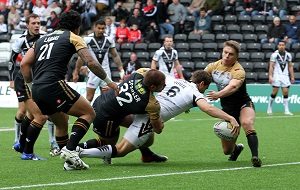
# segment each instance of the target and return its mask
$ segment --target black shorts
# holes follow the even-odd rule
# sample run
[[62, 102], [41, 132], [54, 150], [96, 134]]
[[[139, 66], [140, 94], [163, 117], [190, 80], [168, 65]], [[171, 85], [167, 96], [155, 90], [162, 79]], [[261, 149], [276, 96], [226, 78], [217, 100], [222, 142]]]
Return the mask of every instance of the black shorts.
[[124, 118], [119, 119], [109, 120], [101, 116], [103, 115], [100, 114], [96, 114], [96, 117], [93, 122], [93, 131], [98, 135], [101, 137], [106, 138], [119, 137], [120, 129], [120, 125], [123, 119]]
[[241, 105], [229, 106], [228, 107], [224, 106], [222, 110], [228, 114], [232, 116], [236, 119], [239, 124], [240, 124], [240, 119], [239, 121], [240, 113], [240, 112], [243, 108], [248, 107], [253, 108], [254, 111], [255, 109], [255, 107], [252, 101], [249, 101], [245, 102], [245, 103]]
[[44, 115], [51, 115], [57, 112], [62, 112], [67, 113], [76, 101], [79, 99], [80, 95], [77, 91], [73, 90], [64, 80], [61, 80], [51, 84], [33, 84], [32, 91], [32, 95], [33, 99], [36, 103]]
[[18, 102], [23, 102], [30, 98], [31, 98], [31, 94], [29, 89], [27, 85], [25, 83], [23, 76], [19, 73], [18, 73], [15, 78], [14, 81], [14, 89], [16, 93], [18, 100]]

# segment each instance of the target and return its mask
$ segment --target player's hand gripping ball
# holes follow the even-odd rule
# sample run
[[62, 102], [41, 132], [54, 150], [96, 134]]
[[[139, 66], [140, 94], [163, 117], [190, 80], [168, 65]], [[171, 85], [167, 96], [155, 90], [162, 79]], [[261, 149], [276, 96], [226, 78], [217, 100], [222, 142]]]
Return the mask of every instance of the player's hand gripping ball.
[[223, 121], [218, 121], [218, 122], [214, 124], [213, 129], [214, 129], [214, 133], [220, 138], [225, 140], [230, 141], [236, 138], [235, 137], [232, 133], [231, 134], [233, 127], [229, 122]]

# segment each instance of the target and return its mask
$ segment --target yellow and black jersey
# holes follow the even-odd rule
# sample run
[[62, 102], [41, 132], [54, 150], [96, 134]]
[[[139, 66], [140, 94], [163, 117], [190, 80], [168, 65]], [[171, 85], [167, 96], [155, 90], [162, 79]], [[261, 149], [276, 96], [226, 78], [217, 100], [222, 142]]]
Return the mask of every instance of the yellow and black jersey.
[[157, 120], [159, 117], [160, 109], [160, 105], [153, 94], [149, 90], [143, 83], [144, 76], [148, 69], [140, 69], [134, 73], [126, 80], [119, 85], [119, 95], [115, 97], [115, 92], [112, 90], [97, 97], [93, 105], [96, 112], [96, 117], [103, 117], [110, 120], [113, 120], [117, 118], [121, 118], [127, 115], [132, 114], [143, 114], [148, 113], [151, 120]]
[[33, 69], [34, 78], [33, 79], [33, 83], [38, 84], [48, 83], [52, 83], [60, 80], [64, 80], [67, 72], [68, 67], [67, 66], [73, 54], [79, 50], [83, 48], [87, 48], [87, 46], [83, 39], [79, 36], [69, 31], [58, 30], [44, 36], [37, 41], [34, 47], [35, 53], [35, 63]]
[[204, 69], [212, 75], [213, 80], [216, 84], [219, 91], [225, 88], [229, 83], [232, 79], [235, 79], [243, 81], [243, 83], [239, 89], [234, 93], [226, 97], [222, 98], [221, 99], [221, 103], [222, 107], [227, 106], [227, 107], [238, 106], [242, 105], [246, 102], [250, 101], [251, 100], [247, 92], [246, 88], [245, 75], [245, 71], [241, 65], [237, 62], [231, 67], [228, 67], [223, 65], [221, 60], [219, 60], [210, 64]]

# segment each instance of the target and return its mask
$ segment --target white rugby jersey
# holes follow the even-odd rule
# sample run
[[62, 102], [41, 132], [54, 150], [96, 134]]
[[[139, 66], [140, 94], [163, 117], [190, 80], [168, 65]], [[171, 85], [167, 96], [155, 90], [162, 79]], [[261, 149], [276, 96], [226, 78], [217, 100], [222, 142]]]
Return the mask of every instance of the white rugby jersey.
[[104, 37], [100, 38], [96, 38], [94, 37], [94, 33], [91, 33], [93, 34], [89, 34], [86, 38], [85, 36], [84, 39], [89, 49], [92, 50], [93, 54], [97, 59], [102, 66], [103, 68], [106, 72], [110, 71], [109, 61], [108, 54], [109, 49], [114, 48], [115, 48], [115, 43], [113, 39], [105, 34], [104, 33]]
[[158, 63], [159, 70], [165, 74], [170, 76], [175, 77], [174, 74], [174, 63], [177, 59], [178, 61], [178, 55], [177, 50], [173, 49], [173, 48], [170, 50], [165, 50], [164, 46], [163, 48], [162, 46], [160, 49], [156, 51], [153, 57], [153, 60], [157, 61]]
[[166, 85], [162, 92], [158, 93], [156, 97], [156, 98], [159, 102], [161, 107], [161, 111], [160, 114], [164, 122], [165, 122], [181, 113], [186, 111], [191, 108], [197, 106], [196, 102], [200, 99], [205, 99], [205, 96], [201, 93], [199, 91], [196, 86], [196, 84], [182, 79], [176, 79], [172, 77], [168, 76], [166, 76]]
[[279, 54], [279, 51], [277, 50], [271, 55], [270, 60], [270, 61], [275, 63], [274, 68], [273, 75], [284, 75], [289, 76], [288, 65], [292, 61], [292, 57], [290, 53], [286, 51], [285, 52], [283, 55]]

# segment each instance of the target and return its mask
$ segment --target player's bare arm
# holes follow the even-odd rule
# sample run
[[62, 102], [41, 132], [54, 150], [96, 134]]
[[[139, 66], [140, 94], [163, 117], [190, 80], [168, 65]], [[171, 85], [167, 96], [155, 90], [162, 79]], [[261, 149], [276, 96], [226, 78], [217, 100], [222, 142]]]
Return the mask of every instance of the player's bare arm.
[[182, 71], [182, 68], [179, 62], [179, 60], [176, 60], [175, 62], [175, 66], [177, 73], [178, 74], [180, 79], [184, 79]]
[[35, 53], [33, 48], [30, 48], [25, 55], [22, 60], [20, 65], [22, 76], [23, 74], [24, 80], [27, 84], [28, 83], [32, 82], [32, 73], [31, 69], [33, 62], [34, 64], [35, 57]]
[[291, 83], [294, 83], [295, 82], [294, 71], [293, 67], [293, 63], [290, 62], [288, 65], [289, 74]]
[[84, 63], [80, 57], [79, 56], [76, 62], [75, 68], [72, 74], [73, 78], [73, 82], [77, 82], [79, 78], [80, 69], [83, 65]]
[[153, 131], [158, 134], [160, 134], [162, 131], [164, 127], [164, 123], [163, 123], [161, 118], [160, 117], [156, 120], [150, 120], [150, 122], [153, 128]]
[[232, 131], [233, 135], [238, 135], [240, 131], [240, 126], [236, 120], [235, 118], [221, 110], [221, 109], [215, 107], [210, 104], [204, 99], [199, 99], [196, 103], [200, 110], [201, 110], [211, 116], [217, 118], [227, 121], [229, 121], [234, 128]]
[[91, 53], [87, 48], [82, 48], [84, 49], [81, 49], [77, 52], [80, 57], [83, 61], [83, 62], [87, 63], [88, 68], [97, 76], [101, 79], [106, 82], [109, 87], [115, 90], [118, 95], [118, 88], [117, 84], [112, 81], [107, 75], [103, 68], [97, 60], [95, 60]]
[[273, 75], [275, 62], [272, 62], [271, 60], [269, 67], [269, 74], [268, 72], [269, 76], [269, 83], [272, 84], [273, 80]]
[[157, 61], [153, 60], [152, 59], [151, 65], [151, 69], [157, 69]]
[[123, 79], [125, 74], [125, 72], [123, 68], [123, 64], [119, 55], [116, 49], [117, 48], [112, 48], [109, 50], [112, 56], [114, 63], [116, 63], [117, 66], [120, 73], [120, 78]]
[[223, 89], [217, 92], [215, 91], [209, 91], [207, 95], [207, 97], [211, 100], [218, 100], [216, 99], [226, 97], [234, 93], [240, 88], [243, 83], [243, 81], [241, 80], [236, 79], [232, 79], [227, 86]]

